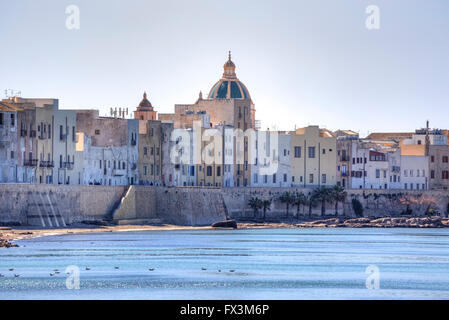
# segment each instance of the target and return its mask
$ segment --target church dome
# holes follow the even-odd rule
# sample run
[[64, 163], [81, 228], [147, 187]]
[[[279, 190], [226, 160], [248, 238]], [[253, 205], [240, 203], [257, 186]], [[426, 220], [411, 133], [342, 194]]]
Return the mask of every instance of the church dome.
[[237, 77], [235, 71], [235, 65], [231, 59], [231, 53], [229, 53], [228, 61], [224, 65], [224, 72], [222, 78], [217, 82], [214, 85], [211, 89], [208, 96], [209, 99], [251, 99], [248, 91], [246, 87]]
[[151, 110], [153, 109], [152, 105], [148, 99], [147, 100], [147, 96], [146, 92], [144, 92], [142, 101], [140, 103], [138, 107], [138, 108], [143, 109], [151, 109]]

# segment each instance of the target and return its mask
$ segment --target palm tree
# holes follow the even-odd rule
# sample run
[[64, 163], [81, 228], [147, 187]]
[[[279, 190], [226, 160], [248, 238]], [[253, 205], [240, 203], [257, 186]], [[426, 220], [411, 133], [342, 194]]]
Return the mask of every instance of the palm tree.
[[263, 220], [265, 221], [266, 215], [266, 211], [269, 211], [271, 206], [272, 200], [273, 199], [266, 199], [262, 201], [263, 216]]
[[333, 198], [332, 195], [331, 189], [325, 186], [321, 186], [321, 187], [314, 190], [315, 196], [321, 203], [321, 215], [324, 216], [325, 214], [325, 206], [326, 202], [331, 202]]
[[279, 199], [281, 202], [286, 204], [286, 214], [288, 219], [289, 213], [289, 208], [290, 204], [293, 204], [294, 200], [294, 196], [291, 192], [287, 191], [285, 191], [279, 198]]
[[248, 202], [249, 206], [253, 209], [254, 214], [254, 218], [258, 217], [257, 216], [258, 211], [262, 208], [262, 200], [256, 197], [252, 197]]
[[335, 203], [335, 215], [337, 218], [338, 214], [338, 203], [340, 202], [344, 202], [346, 198], [347, 194], [343, 187], [337, 185], [332, 188], [332, 193]]
[[303, 192], [296, 192], [294, 195], [294, 203], [297, 207], [297, 217], [299, 220], [299, 212], [300, 206], [303, 206], [307, 204], [307, 198], [304, 194]]
[[316, 206], [318, 202], [317, 194], [315, 191], [310, 193], [309, 194], [306, 199], [306, 204], [308, 205], [309, 213], [309, 218], [313, 217], [312, 216], [312, 208], [316, 207]]

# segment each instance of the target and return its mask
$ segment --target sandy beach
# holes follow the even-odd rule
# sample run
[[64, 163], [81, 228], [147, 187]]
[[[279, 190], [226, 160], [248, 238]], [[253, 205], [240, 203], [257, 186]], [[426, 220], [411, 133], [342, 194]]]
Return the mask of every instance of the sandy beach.
[[[373, 218], [336, 218], [328, 217], [320, 219], [294, 220], [289, 220], [277, 222], [264, 222], [250, 221], [238, 222], [238, 229], [282, 228], [449, 228], [449, 218], [435, 217], [395, 217]], [[94, 225], [80, 223], [62, 228], [48, 228], [24, 226], [0, 226], [0, 246], [7, 246], [8, 243], [15, 240], [55, 235], [74, 234], [100, 232], [118, 232], [141, 231], [157, 231], [180, 230], [202, 230], [223, 229], [209, 226], [183, 226], [166, 224], [160, 225]]]

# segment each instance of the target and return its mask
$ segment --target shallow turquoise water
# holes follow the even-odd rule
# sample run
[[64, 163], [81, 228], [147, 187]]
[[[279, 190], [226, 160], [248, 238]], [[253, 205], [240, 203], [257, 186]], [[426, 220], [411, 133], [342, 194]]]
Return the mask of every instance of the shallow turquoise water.
[[[0, 274], [4, 275], [0, 280], [0, 299], [449, 299], [449, 230], [445, 229], [266, 229], [262, 230], [233, 230], [155, 231], [54, 236], [18, 241], [20, 248], [0, 249]], [[67, 290], [65, 268], [71, 264], [80, 268], [80, 290]], [[365, 284], [368, 274], [364, 272], [370, 264], [379, 267], [379, 289], [367, 289]], [[62, 273], [50, 276], [54, 269], [59, 269]]]

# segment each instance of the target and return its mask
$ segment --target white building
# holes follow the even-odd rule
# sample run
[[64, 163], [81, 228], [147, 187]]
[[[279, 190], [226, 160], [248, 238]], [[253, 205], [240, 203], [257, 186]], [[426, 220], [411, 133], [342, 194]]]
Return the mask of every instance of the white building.
[[427, 156], [401, 156], [401, 169], [402, 177], [401, 179], [402, 189], [411, 190], [428, 190], [428, 176], [429, 160]]
[[258, 131], [256, 135], [256, 156], [254, 162], [251, 179], [251, 186], [258, 187], [291, 187], [291, 171], [290, 158], [291, 136], [283, 133], [283, 132]]
[[368, 189], [389, 189], [389, 164], [386, 152], [380, 152], [373, 148], [371, 148], [364, 143], [354, 141], [352, 148], [352, 169], [351, 174], [352, 186], [353, 188]]

